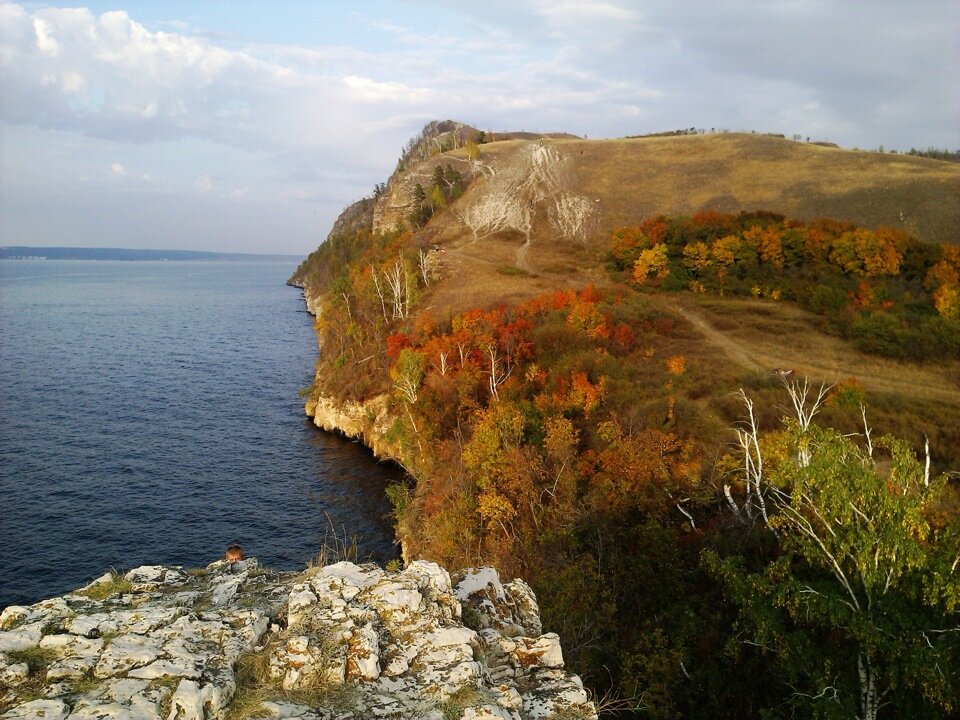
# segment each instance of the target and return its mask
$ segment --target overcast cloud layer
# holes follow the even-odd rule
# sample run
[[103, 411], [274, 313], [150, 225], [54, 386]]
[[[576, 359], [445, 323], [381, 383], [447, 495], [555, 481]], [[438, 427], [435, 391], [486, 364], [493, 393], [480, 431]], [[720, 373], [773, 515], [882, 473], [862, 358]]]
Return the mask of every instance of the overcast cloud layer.
[[95, 1], [88, 10], [0, 3], [0, 244], [142, 247], [305, 253], [322, 241], [340, 209], [390, 175], [402, 144], [431, 119], [455, 118], [481, 128], [567, 131], [592, 137], [612, 137], [686, 127], [794, 133], [860, 148], [960, 147], [960, 2], [932, 0], [645, 1], [525, 0], [460, 4], [432, 2], [310, 3], [154, 3], [129, 1], [127, 11], [107, 11]]

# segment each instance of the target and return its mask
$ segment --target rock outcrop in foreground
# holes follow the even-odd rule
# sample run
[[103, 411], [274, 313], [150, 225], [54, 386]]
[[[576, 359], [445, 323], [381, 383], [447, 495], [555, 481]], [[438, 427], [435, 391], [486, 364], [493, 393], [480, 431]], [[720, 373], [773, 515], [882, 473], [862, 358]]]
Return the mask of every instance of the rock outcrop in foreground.
[[578, 677], [565, 671], [558, 636], [543, 634], [535, 595], [522, 579], [503, 584], [492, 569], [467, 570], [454, 577], [436, 564], [416, 561], [400, 572], [344, 562], [299, 573], [278, 573], [261, 569], [254, 558], [232, 563], [220, 561], [201, 571], [185, 571], [179, 567], [143, 566], [120, 576], [108, 574], [78, 591], [27, 607], [10, 606], [0, 616], [0, 710], [3, 718], [97, 719], [112, 718], [180, 720], [253, 717], [348, 720], [366, 718], [480, 719], [597, 718]]

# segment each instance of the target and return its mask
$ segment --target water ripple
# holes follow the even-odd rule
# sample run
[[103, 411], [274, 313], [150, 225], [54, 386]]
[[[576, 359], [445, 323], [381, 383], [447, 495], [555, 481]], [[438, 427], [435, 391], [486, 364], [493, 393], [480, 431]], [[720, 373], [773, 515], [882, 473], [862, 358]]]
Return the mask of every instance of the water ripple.
[[396, 469], [377, 463], [360, 445], [318, 431], [304, 418], [297, 390], [310, 382], [316, 347], [311, 317], [303, 313], [299, 294], [282, 283], [293, 267], [280, 263], [149, 263], [0, 261], [0, 605], [29, 602], [74, 588], [112, 567], [125, 568], [148, 562], [200, 566], [214, 560], [229, 543], [238, 542], [273, 568], [297, 568], [315, 555], [331, 519], [335, 526], [362, 536], [361, 550], [383, 560], [395, 555], [382, 485], [401, 476]]

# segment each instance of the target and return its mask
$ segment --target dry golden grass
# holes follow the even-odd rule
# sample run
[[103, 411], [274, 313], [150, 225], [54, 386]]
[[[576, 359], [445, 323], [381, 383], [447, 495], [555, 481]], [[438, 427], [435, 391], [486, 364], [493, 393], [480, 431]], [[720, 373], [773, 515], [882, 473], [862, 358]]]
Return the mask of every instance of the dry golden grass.
[[[841, 339], [822, 331], [819, 318], [794, 305], [764, 300], [694, 296], [686, 293], [653, 296], [653, 301], [676, 312], [688, 322], [692, 333], [673, 350], [692, 358], [689, 393], [728, 422], [738, 419], [742, 409], [730, 393], [738, 387], [745, 387], [766, 408], [773, 427], [785, 411], [783, 390], [775, 369], [793, 370], [793, 378], [809, 378], [815, 386], [855, 382], [863, 389], [871, 427], [878, 434], [891, 434], [904, 438], [918, 449], [928, 437], [933, 455], [942, 469], [960, 467], [960, 360], [939, 364], [906, 363], [861, 353]], [[863, 430], [858, 407], [830, 408], [822, 421], [847, 433]]]
[[922, 364], [901, 362], [859, 352], [842, 339], [826, 333], [820, 326], [820, 319], [792, 304], [758, 299], [704, 297], [685, 293], [658, 297], [661, 302], [676, 307], [706, 340], [745, 370], [769, 372], [776, 368], [792, 369], [798, 374], [829, 383], [852, 377], [857, 378], [868, 391], [901, 394], [918, 398], [960, 404], [960, 361], [943, 364]]
[[730, 211], [765, 209], [803, 220], [829, 216], [870, 227], [885, 225], [902, 229], [927, 242], [957, 242], [960, 238], [960, 168], [959, 164], [916, 157], [839, 149], [759, 135], [721, 134], [715, 135], [597, 141], [557, 141], [557, 146], [575, 158], [579, 181], [573, 189], [600, 198], [603, 211], [600, 235], [605, 238], [614, 227], [635, 224], [644, 217], [656, 214], [692, 214], [701, 210]]

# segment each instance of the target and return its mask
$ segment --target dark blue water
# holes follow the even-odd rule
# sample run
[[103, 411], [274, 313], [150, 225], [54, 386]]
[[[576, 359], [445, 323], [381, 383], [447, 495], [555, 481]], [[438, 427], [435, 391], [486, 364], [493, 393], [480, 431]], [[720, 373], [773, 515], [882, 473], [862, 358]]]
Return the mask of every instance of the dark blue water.
[[381, 560], [395, 556], [383, 485], [400, 472], [376, 462], [362, 446], [318, 430], [304, 416], [298, 390], [310, 383], [316, 355], [316, 338], [299, 292], [283, 285], [294, 264], [275, 263], [31, 261], [0, 260], [0, 605], [31, 602], [70, 590], [113, 567], [119, 569], [147, 563], [202, 566], [218, 558], [228, 544], [236, 542], [272, 568], [301, 568], [315, 555], [330, 527], [361, 536], [361, 550]]

